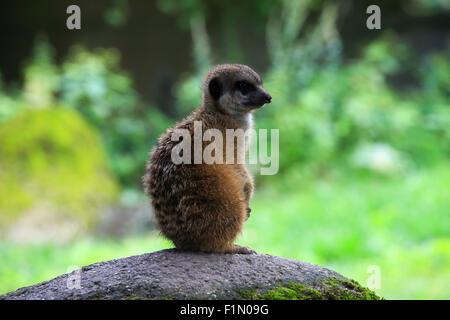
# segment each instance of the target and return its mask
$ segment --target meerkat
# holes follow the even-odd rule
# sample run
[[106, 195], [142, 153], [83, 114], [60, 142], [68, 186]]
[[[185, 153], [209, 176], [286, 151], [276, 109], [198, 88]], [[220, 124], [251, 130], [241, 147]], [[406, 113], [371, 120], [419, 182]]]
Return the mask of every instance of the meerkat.
[[[244, 163], [216, 163], [208, 164], [203, 161], [199, 164], [191, 163], [174, 164], [171, 157], [173, 149], [180, 141], [172, 141], [172, 136], [176, 129], [186, 129], [194, 137], [194, 123], [200, 120], [203, 132], [208, 129], [215, 129], [221, 132], [226, 146], [226, 129], [241, 129], [245, 131], [253, 127], [252, 112], [266, 104], [271, 102], [272, 96], [263, 88], [261, 77], [248, 66], [237, 64], [224, 64], [217, 66], [206, 74], [203, 83], [202, 103], [191, 115], [164, 133], [158, 140], [150, 155], [143, 181], [146, 194], [150, 197], [156, 219], [162, 234], [174, 243], [175, 249], [215, 253], [239, 253], [250, 254], [256, 252], [251, 248], [233, 243], [249, 216], [251, 210], [249, 204], [253, 191], [253, 180]], [[234, 148], [233, 160], [241, 156], [238, 152], [247, 153], [247, 143], [245, 148]], [[227, 150], [223, 146], [223, 157], [225, 160]]]

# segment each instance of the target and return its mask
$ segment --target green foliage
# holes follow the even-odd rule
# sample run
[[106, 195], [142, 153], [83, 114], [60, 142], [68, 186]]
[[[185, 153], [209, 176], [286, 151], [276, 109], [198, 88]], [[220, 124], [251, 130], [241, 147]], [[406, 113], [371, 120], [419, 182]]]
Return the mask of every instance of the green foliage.
[[[293, 69], [282, 65], [274, 66], [265, 77], [265, 86], [274, 98], [272, 103], [256, 113], [256, 125], [260, 128], [275, 128], [280, 130], [280, 174], [275, 179], [285, 179], [284, 173], [301, 170], [313, 175], [321, 174], [336, 167], [359, 168], [364, 166], [383, 173], [394, 173], [436, 163], [450, 156], [450, 106], [448, 101], [450, 82], [450, 61], [444, 53], [437, 53], [429, 57], [415, 75], [420, 87], [405, 92], [394, 90], [388, 79], [406, 68], [402, 61], [410, 58], [404, 46], [398, 45], [395, 38], [387, 37], [369, 45], [360, 60], [344, 66], [335, 58], [322, 65], [306, 60], [295, 75]], [[185, 115], [200, 103], [201, 89], [199, 84], [202, 80], [200, 75], [184, 78], [176, 87], [177, 107], [180, 115]], [[376, 164], [377, 157], [388, 156], [388, 163]], [[362, 157], [369, 163], [363, 164], [357, 159]], [[264, 177], [273, 181], [273, 177]]]
[[127, 21], [129, 17], [129, 5], [128, 0], [113, 0], [112, 6], [107, 9], [104, 13], [103, 19], [110, 25], [114, 27], [122, 27]]
[[[450, 154], [450, 105], [448, 100], [450, 83], [450, 66], [448, 53], [434, 53], [421, 60], [408, 50], [394, 34], [385, 33], [382, 37], [365, 47], [360, 58], [347, 64], [341, 63], [341, 44], [335, 29], [338, 8], [329, 2], [319, 10], [312, 1], [296, 2], [279, 2], [269, 17], [267, 28], [268, 47], [272, 62], [272, 66], [264, 77], [266, 88], [274, 98], [272, 103], [256, 113], [256, 123], [259, 128], [274, 128], [280, 130], [280, 179], [284, 178], [286, 172], [302, 170], [311, 175], [324, 174], [335, 166], [359, 169], [363, 168], [389, 174], [403, 172], [418, 166], [427, 166], [447, 158]], [[194, 75], [181, 80], [176, 89], [177, 107], [180, 115], [185, 115], [199, 104], [201, 76]], [[407, 73], [415, 84], [403, 90], [396, 89], [391, 83], [392, 79]], [[312, 12], [319, 15], [318, 23], [312, 25], [306, 23]]]
[[62, 101], [67, 105], [78, 110], [93, 124], [100, 130], [104, 141], [114, 170], [123, 185], [129, 187], [140, 186], [140, 181], [148, 156], [148, 152], [158, 136], [169, 125], [169, 121], [159, 110], [147, 106], [141, 101], [132, 87], [132, 80], [120, 70], [118, 65], [120, 58], [118, 52], [112, 49], [90, 52], [80, 47], [74, 47], [61, 69], [60, 92]]
[[44, 108], [52, 104], [59, 104], [65, 107], [77, 110], [93, 125], [100, 131], [113, 171], [125, 187], [140, 187], [140, 181], [148, 156], [148, 152], [162, 131], [166, 129], [170, 122], [158, 109], [145, 105], [132, 87], [132, 82], [129, 76], [119, 69], [120, 56], [116, 49], [98, 49], [91, 52], [79, 46], [73, 47], [68, 56], [61, 66], [55, 65], [51, 47], [45, 39], [39, 38], [36, 43], [33, 55], [25, 69], [25, 81], [23, 94], [13, 92], [0, 84], [0, 123], [11, 117], [22, 109], [31, 108]]
[[121, 73], [117, 66], [120, 58], [119, 54], [116, 50], [108, 49], [98, 49], [93, 52], [90, 52], [81, 47], [74, 47], [66, 60], [63, 64], [61, 70], [61, 78], [60, 82], [61, 98], [66, 104], [81, 111], [86, 118], [97, 126], [106, 126], [105, 120], [117, 114], [129, 112], [132, 113], [130, 109], [137, 103], [137, 97], [135, 92], [131, 85], [131, 79], [125, 74]]
[[[447, 53], [435, 53], [421, 60], [416, 57], [392, 34], [387, 33], [367, 46], [359, 59], [346, 64], [341, 63], [340, 52], [341, 45], [334, 26], [337, 15], [336, 6], [328, 4], [318, 11], [310, 2], [282, 2], [270, 17], [267, 28], [272, 65], [264, 77], [266, 88], [274, 98], [272, 103], [256, 113], [256, 123], [259, 128], [275, 128], [280, 130], [280, 179], [285, 178], [283, 173], [302, 170], [312, 175], [323, 174], [337, 166], [359, 169], [364, 168], [390, 174], [436, 163], [450, 155], [450, 106], [448, 101], [450, 82], [450, 60]], [[183, 79], [176, 87], [177, 107], [180, 115], [185, 115], [199, 104], [201, 93], [200, 83], [202, 78], [198, 74]], [[401, 91], [392, 86], [391, 79], [403, 74], [409, 74], [416, 84]], [[314, 9], [320, 17], [316, 25], [310, 26], [305, 22]], [[298, 37], [304, 31], [306, 35]]]
[[23, 97], [29, 107], [45, 108], [54, 103], [54, 91], [58, 89], [59, 83], [59, 76], [57, 67], [53, 64], [54, 56], [53, 49], [47, 41], [45, 37], [38, 37], [32, 53], [32, 59], [24, 68], [24, 89]]
[[[44, 38], [38, 38], [31, 57], [25, 66], [23, 91], [15, 90], [0, 83], [0, 130], [1, 134], [0, 159], [0, 178], [2, 182], [0, 189], [0, 225], [7, 234], [20, 234], [15, 239], [27, 234], [30, 239], [35, 238], [26, 228], [43, 229], [42, 234], [59, 230], [70, 239], [74, 229], [84, 230], [94, 225], [100, 211], [107, 205], [114, 205], [118, 201], [119, 181], [126, 188], [140, 188], [140, 179], [144, 171], [149, 151], [159, 135], [168, 126], [168, 119], [159, 111], [144, 104], [134, 90], [130, 78], [119, 69], [120, 56], [117, 51], [110, 49], [100, 49], [92, 52], [74, 46], [61, 66], [55, 64], [51, 47]], [[48, 239], [60, 239], [57, 235], [51, 235]], [[47, 219], [52, 222], [41, 226]], [[64, 225], [70, 230], [66, 232]]]
[[158, 110], [147, 106], [141, 101], [132, 87], [132, 80], [119, 69], [119, 55], [117, 51], [109, 49], [90, 52], [80, 47], [75, 47], [61, 69], [60, 92], [62, 101], [67, 105], [78, 110], [93, 124], [100, 130], [114, 170], [123, 185], [129, 187], [139, 186], [141, 177], [148, 157], [148, 153], [152, 145], [161, 132], [165, 130], [169, 123], [168, 119]]
[[[334, 63], [326, 64], [311, 77], [308, 77], [308, 84], [295, 92], [292, 83], [293, 79], [277, 68], [268, 73], [267, 89], [274, 96], [274, 101], [257, 115], [257, 125], [262, 128], [280, 128], [280, 166], [282, 171], [300, 166], [322, 169], [337, 161], [350, 163], [349, 158], [363, 144], [383, 143], [394, 148], [402, 155], [406, 162], [418, 165], [425, 165], [436, 162], [449, 156], [450, 137], [448, 131], [450, 127], [450, 106], [448, 102], [448, 73], [444, 73], [450, 66], [449, 60], [444, 58], [443, 54], [437, 54], [430, 59], [429, 71], [439, 68], [445, 71], [431, 76], [427, 75], [434, 72], [422, 72], [417, 75], [421, 84], [420, 88], [406, 93], [394, 91], [388, 81], [388, 77], [396, 72], [404, 56], [405, 48], [394, 45], [394, 40], [387, 39], [372, 43], [366, 49], [362, 58], [355, 63], [340, 66]], [[288, 91], [296, 95], [289, 99]]]
[[56, 106], [51, 108], [39, 109], [27, 109], [11, 118], [0, 127], [0, 193], [0, 226], [4, 230], [10, 223], [18, 218], [25, 209], [50, 202], [53, 207], [63, 215], [76, 218], [84, 222], [89, 226], [95, 222], [98, 209], [116, 200], [118, 189], [117, 184], [108, 167], [105, 153], [98, 133], [75, 111]]
[[3, 84], [0, 78], [0, 124], [24, 109], [30, 108], [45, 108], [55, 103], [53, 94], [59, 85], [59, 76], [58, 69], [54, 66], [53, 57], [53, 50], [44, 37], [38, 37], [32, 53], [32, 60], [28, 61], [23, 71], [24, 75], [24, 84], [23, 88], [10, 88]]
[[175, 88], [176, 98], [177, 113], [181, 116], [185, 116], [193, 111], [193, 107], [194, 108], [200, 105], [201, 101], [202, 92], [201, 85], [203, 79], [201, 75], [197, 75], [188, 77], [179, 81]]
[[13, 115], [24, 107], [23, 101], [15, 94], [14, 95], [6, 94], [5, 91], [4, 85], [1, 81], [1, 77], [0, 79], [0, 124]]

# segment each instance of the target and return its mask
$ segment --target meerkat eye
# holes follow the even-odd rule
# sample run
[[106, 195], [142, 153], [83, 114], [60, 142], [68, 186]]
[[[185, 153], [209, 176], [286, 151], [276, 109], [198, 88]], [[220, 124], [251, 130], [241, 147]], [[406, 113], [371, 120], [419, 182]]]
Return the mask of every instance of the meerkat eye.
[[236, 83], [237, 89], [238, 89], [244, 94], [250, 93], [249, 92], [254, 90], [254, 86], [248, 82], [246, 81], [239, 81]]

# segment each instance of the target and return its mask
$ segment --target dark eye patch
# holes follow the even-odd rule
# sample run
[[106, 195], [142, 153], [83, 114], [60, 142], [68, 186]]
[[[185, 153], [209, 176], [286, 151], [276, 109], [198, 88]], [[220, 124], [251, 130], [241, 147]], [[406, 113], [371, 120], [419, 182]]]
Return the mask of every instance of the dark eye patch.
[[241, 91], [244, 95], [249, 93], [250, 92], [255, 90], [255, 86], [248, 82], [244, 80], [240, 81], [237, 81], [236, 84], [236, 88]]
[[211, 79], [209, 83], [209, 90], [211, 95], [213, 99], [217, 101], [219, 98], [221, 94], [222, 90], [222, 86], [218, 78], [216, 77], [212, 79]]

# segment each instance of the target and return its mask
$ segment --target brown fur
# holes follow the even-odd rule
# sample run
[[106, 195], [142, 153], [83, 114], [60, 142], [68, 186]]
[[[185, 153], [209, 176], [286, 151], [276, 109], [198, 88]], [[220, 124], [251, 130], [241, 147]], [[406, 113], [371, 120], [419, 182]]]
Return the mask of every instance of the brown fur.
[[[255, 253], [251, 248], [233, 244], [250, 212], [249, 201], [253, 192], [253, 181], [244, 164], [225, 164], [226, 150], [223, 149], [224, 164], [175, 164], [171, 161], [171, 150], [179, 141], [171, 141], [171, 133], [178, 128], [188, 129], [192, 137], [191, 154], [193, 163], [194, 155], [193, 135], [194, 129], [194, 121], [202, 121], [203, 134], [207, 129], [214, 128], [222, 131], [224, 146], [226, 145], [226, 129], [246, 129], [252, 126], [249, 113], [260, 106], [244, 108], [240, 103], [242, 96], [232, 88], [237, 79], [244, 79], [252, 84], [258, 89], [257, 94], [264, 95], [266, 103], [270, 101], [270, 96], [262, 88], [261, 78], [249, 67], [241, 65], [219, 65], [205, 76], [203, 88], [203, 102], [194, 113], [161, 136], [152, 152], [147, 168], [147, 173], [143, 178], [146, 193], [151, 197], [155, 215], [163, 235], [172, 241], [177, 249], [193, 251], [228, 253]], [[208, 88], [209, 82], [214, 78], [218, 79], [222, 85], [223, 92], [219, 99], [214, 99]], [[203, 141], [203, 148], [211, 143]], [[237, 156], [235, 151], [235, 161]]]

